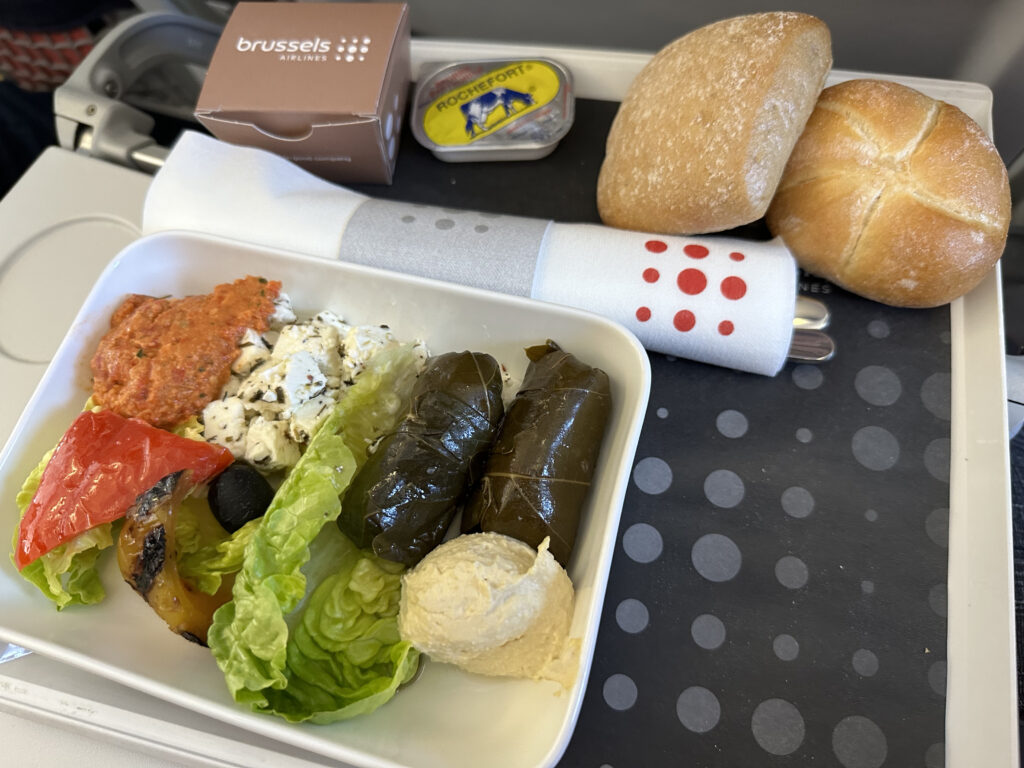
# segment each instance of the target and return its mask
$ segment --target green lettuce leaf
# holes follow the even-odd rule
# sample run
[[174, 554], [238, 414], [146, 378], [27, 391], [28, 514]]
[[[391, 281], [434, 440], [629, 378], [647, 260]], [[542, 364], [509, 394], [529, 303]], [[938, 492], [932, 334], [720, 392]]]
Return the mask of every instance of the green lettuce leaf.
[[201, 442], [205, 441], [203, 425], [197, 416], [193, 415], [183, 422], [170, 429], [171, 432], [185, 438]]
[[241, 568], [245, 546], [259, 527], [260, 519], [251, 520], [232, 534], [224, 530], [213, 515], [205, 498], [191, 497], [184, 500], [178, 511], [175, 531], [178, 545], [178, 569], [180, 574], [202, 592], [212, 595], [219, 591], [224, 575], [236, 572]]
[[[311, 697], [301, 692], [308, 684], [298, 682], [288, 702], [306, 701], [307, 710], [268, 699], [268, 690], [288, 690], [291, 680], [302, 680], [289, 665], [289, 627], [286, 619], [307, 595], [307, 577], [301, 570], [310, 558], [310, 547], [325, 524], [336, 519], [341, 509], [341, 498], [359, 467], [366, 461], [367, 447], [393, 427], [408, 406], [409, 394], [419, 369], [419, 360], [411, 345], [400, 345], [377, 353], [313, 438], [304, 454], [289, 474], [244, 549], [243, 565], [235, 580], [232, 600], [217, 610], [208, 637], [209, 646], [236, 701], [249, 704], [257, 711], [276, 710], [276, 705], [284, 706], [292, 718], [330, 718], [337, 707], [324, 711], [313, 709]], [[378, 690], [365, 688], [367, 680], [343, 675], [334, 681], [345, 690], [363, 690], [365, 707], [374, 708], [390, 697], [416, 664], [408, 649], [400, 648], [396, 632], [388, 646], [388, 663], [369, 662], [365, 676], [388, 681]], [[337, 667], [348, 676], [345, 663]], [[349, 619], [364, 615], [361, 609]]]
[[[113, 545], [113, 523], [107, 523], [84, 532], [36, 559], [20, 571], [21, 576], [34, 585], [61, 610], [70, 605], [79, 604], [94, 604], [103, 600], [106, 595], [95, 566], [102, 550]], [[44, 471], [55, 449], [46, 453], [24, 482], [15, 500], [20, 512], [19, 519], [23, 516], [38, 488]], [[19, 527], [15, 526], [10, 556], [13, 563], [19, 534]]]
[[339, 532], [333, 535], [342, 543], [343, 552], [335, 561], [337, 570], [316, 588], [301, 611], [301, 618], [290, 634], [287, 646], [288, 685], [285, 689], [265, 691], [270, 710], [293, 722], [308, 720], [320, 724], [339, 721], [373, 711], [392, 697], [398, 687], [413, 678], [418, 665], [419, 653], [399, 636], [397, 621], [403, 566], [377, 557], [368, 551], [361, 551]]

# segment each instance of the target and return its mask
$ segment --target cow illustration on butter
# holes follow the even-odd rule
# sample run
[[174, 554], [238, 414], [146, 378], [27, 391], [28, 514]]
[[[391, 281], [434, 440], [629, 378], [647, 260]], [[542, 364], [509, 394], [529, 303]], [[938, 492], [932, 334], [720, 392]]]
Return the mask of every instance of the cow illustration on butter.
[[492, 60], [460, 63], [447, 65], [419, 81], [414, 101], [413, 131], [418, 141], [440, 158], [449, 161], [535, 159], [550, 153], [571, 126], [574, 108], [570, 74], [562, 65], [548, 59], [531, 59], [520, 61]]
[[488, 130], [487, 122], [489, 117], [499, 106], [503, 108], [505, 118], [511, 118], [515, 113], [514, 104], [518, 102], [527, 107], [534, 105], [534, 98], [529, 94], [503, 87], [499, 87], [476, 97], [466, 103], [460, 104], [460, 109], [466, 119], [465, 129], [470, 138], [475, 137], [477, 129], [483, 132]]

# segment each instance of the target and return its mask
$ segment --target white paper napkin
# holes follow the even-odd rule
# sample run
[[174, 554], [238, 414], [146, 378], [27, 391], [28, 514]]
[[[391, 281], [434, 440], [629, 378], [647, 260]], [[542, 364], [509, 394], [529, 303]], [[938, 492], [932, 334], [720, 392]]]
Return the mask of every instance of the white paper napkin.
[[182, 134], [151, 186], [144, 206], [143, 233], [185, 229], [326, 258], [337, 259], [583, 308], [625, 324], [649, 350], [765, 375], [775, 375], [787, 361], [796, 297], [796, 264], [781, 241], [761, 242], [712, 237], [665, 237], [589, 225], [570, 224], [372, 199], [327, 182], [268, 152], [231, 145], [193, 131]]
[[334, 259], [348, 221], [367, 197], [323, 180], [276, 155], [262, 150], [228, 144], [195, 131], [186, 131], [179, 137], [162, 168], [156, 174], [145, 199], [142, 228], [144, 234], [168, 230], [185, 230], [216, 235], [275, 248]]

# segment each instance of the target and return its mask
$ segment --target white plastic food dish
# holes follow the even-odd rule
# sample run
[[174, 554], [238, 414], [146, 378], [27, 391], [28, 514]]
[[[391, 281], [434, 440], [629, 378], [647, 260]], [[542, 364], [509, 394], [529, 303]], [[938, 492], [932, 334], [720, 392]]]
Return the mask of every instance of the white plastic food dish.
[[0, 637], [222, 721], [355, 766], [435, 768], [515, 768], [553, 765], [560, 758], [572, 734], [586, 686], [623, 499], [649, 395], [650, 371], [646, 353], [633, 336], [615, 323], [577, 310], [372, 269], [260, 249], [224, 240], [172, 233], [143, 238], [126, 248], [100, 276], [0, 455], [0, 528], [8, 539], [18, 521], [14, 498], [21, 482], [46, 450], [53, 446], [81, 408], [90, 390], [89, 357], [108, 325], [111, 313], [127, 293], [179, 296], [210, 291], [214, 285], [252, 273], [280, 280], [299, 312], [333, 309], [350, 321], [390, 324], [399, 339], [424, 338], [433, 352], [468, 349], [492, 353], [519, 381], [527, 363], [522, 348], [551, 338], [587, 362], [607, 370], [612, 383], [613, 411], [569, 572], [577, 592], [571, 633], [583, 639], [579, 672], [574, 688], [560, 694], [557, 684], [477, 677], [448, 666], [427, 661], [419, 678], [378, 711], [352, 721], [326, 726], [288, 724], [279, 718], [255, 714], [233, 702], [210, 652], [175, 635], [122, 580], [110, 551], [101, 570], [108, 597], [98, 606], [70, 608], [59, 614], [34, 586], [21, 579], [8, 557], [0, 558]]

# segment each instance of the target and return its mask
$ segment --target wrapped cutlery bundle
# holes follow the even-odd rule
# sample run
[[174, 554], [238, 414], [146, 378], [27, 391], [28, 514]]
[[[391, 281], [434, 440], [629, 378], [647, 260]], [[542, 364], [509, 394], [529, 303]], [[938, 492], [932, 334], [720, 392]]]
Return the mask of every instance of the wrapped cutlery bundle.
[[266, 151], [231, 145], [192, 131], [181, 136], [153, 183], [146, 199], [143, 230], [147, 233], [176, 229], [194, 230], [326, 258], [330, 258], [577, 307], [607, 316], [631, 330], [647, 349], [743, 371], [772, 376], [783, 367], [792, 342], [797, 280], [796, 262], [781, 241], [760, 242], [735, 238], [658, 236], [589, 224], [567, 224], [539, 219], [490, 214], [375, 199], [325, 181]]

